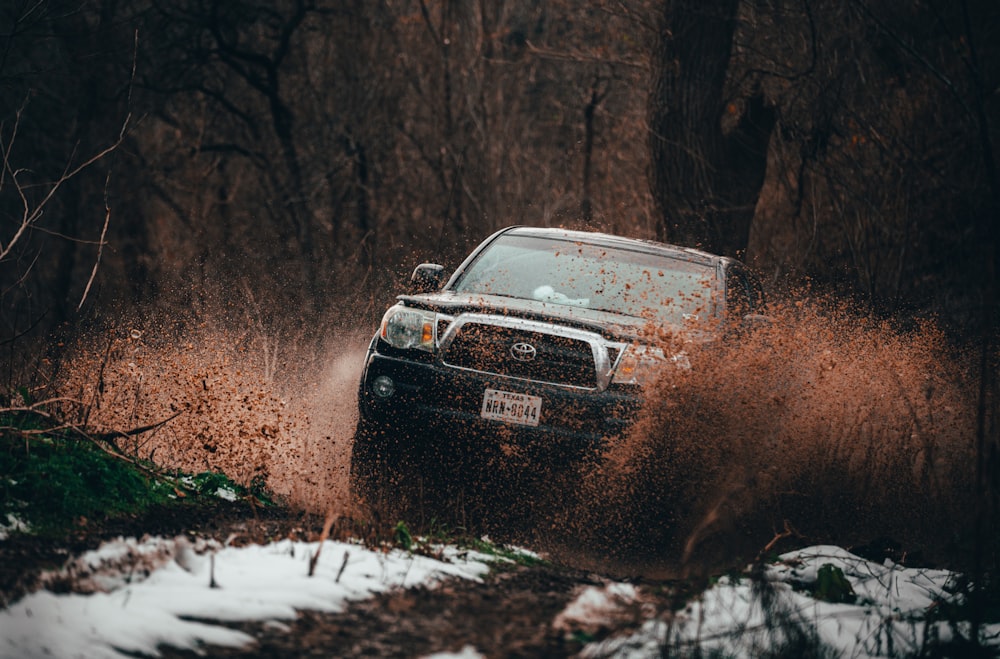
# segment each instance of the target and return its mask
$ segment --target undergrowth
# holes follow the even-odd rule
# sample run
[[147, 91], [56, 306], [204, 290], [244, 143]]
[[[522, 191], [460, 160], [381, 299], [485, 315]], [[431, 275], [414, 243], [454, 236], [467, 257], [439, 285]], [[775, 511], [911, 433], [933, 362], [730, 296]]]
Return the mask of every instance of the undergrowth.
[[14, 411], [0, 412], [0, 538], [17, 532], [45, 536], [61, 535], [68, 529], [85, 525], [91, 522], [140, 515], [153, 507], [175, 505], [206, 497], [241, 498], [253, 496], [256, 503], [270, 504], [270, 497], [263, 488], [245, 489], [223, 474], [210, 471], [192, 475], [165, 471], [152, 463], [129, 459], [78, 430], [51, 423], [43, 423], [44, 415]]

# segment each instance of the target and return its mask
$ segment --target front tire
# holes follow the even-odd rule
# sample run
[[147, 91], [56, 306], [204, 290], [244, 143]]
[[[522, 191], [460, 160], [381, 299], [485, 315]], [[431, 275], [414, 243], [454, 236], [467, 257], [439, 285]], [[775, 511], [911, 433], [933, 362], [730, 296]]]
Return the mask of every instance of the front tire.
[[367, 418], [362, 414], [359, 419], [355, 430], [350, 462], [349, 483], [351, 494], [356, 500], [374, 510], [384, 510], [386, 505], [395, 498], [392, 493], [398, 488], [400, 478], [399, 469], [400, 465], [399, 446], [395, 434], [383, 425]]

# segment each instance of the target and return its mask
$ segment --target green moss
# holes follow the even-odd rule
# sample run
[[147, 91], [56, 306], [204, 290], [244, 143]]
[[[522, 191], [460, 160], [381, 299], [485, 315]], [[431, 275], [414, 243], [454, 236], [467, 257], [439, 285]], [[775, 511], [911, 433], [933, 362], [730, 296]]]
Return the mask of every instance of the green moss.
[[22, 435], [18, 433], [4, 433], [0, 438], [0, 522], [8, 521], [8, 514], [28, 525], [34, 533], [45, 534], [62, 530], [83, 518], [96, 519], [139, 513], [151, 506], [169, 501], [174, 489], [168, 484], [148, 476], [131, 464], [106, 453], [90, 441], [56, 435]]
[[813, 596], [821, 600], [834, 603], [854, 603], [857, 599], [850, 582], [839, 567], [826, 563], [820, 567], [817, 576], [817, 580], [813, 590]]

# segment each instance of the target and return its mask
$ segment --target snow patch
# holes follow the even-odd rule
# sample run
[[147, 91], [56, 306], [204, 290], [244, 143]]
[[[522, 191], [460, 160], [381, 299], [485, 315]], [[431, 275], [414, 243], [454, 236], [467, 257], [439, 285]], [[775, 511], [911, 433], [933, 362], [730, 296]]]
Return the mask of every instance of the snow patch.
[[[665, 647], [674, 650], [699, 648], [704, 654], [752, 658], [780, 646], [805, 640], [831, 649], [839, 656], [864, 657], [909, 656], [918, 654], [927, 639], [950, 640], [953, 631], [944, 623], [927, 619], [939, 602], [957, 600], [951, 589], [957, 575], [943, 570], [905, 568], [888, 561], [881, 565], [861, 558], [836, 546], [816, 546], [781, 555], [779, 561], [765, 568], [763, 583], [746, 578], [734, 579], [725, 576], [676, 615], [646, 620], [636, 633], [589, 644], [580, 655], [586, 658], [613, 658], [658, 656]], [[842, 571], [857, 596], [855, 603], [832, 603], [816, 599], [802, 587], [816, 582], [820, 570], [828, 564]], [[983, 629], [983, 639], [1000, 648], [1000, 624], [992, 624]]]
[[278, 623], [295, 618], [299, 609], [341, 613], [349, 603], [392, 589], [434, 584], [447, 577], [479, 580], [490, 568], [483, 555], [455, 554], [446, 562], [397, 550], [374, 551], [355, 544], [325, 541], [313, 577], [308, 576], [310, 559], [320, 548], [320, 544], [284, 540], [276, 543], [239, 548], [205, 544], [197, 547], [185, 539], [146, 538], [142, 540], [120, 539], [80, 556], [48, 580], [79, 579], [87, 593], [54, 594], [47, 591], [34, 592], [0, 613], [0, 658], [71, 657], [121, 658], [123, 653], [157, 656], [157, 646], [166, 643], [181, 649], [197, 650], [204, 644], [239, 647], [255, 642], [249, 635], [206, 621]]
[[12, 513], [6, 514], [6, 522], [0, 522], [0, 541], [7, 539], [11, 533], [26, 533], [30, 531], [30, 525], [19, 517]]
[[422, 659], [485, 659], [485, 655], [481, 654], [473, 645], [465, 645], [459, 652], [443, 652], [427, 655]]
[[232, 502], [238, 500], [239, 496], [232, 488], [224, 487], [219, 487], [216, 491], [215, 495], [217, 498]]
[[587, 631], [591, 633], [604, 629], [614, 629], [622, 624], [636, 619], [637, 615], [652, 615], [653, 611], [650, 604], [643, 604], [643, 597], [638, 588], [631, 583], [610, 582], [599, 586], [589, 586], [578, 589], [576, 596], [554, 620], [553, 627], [557, 630], [568, 634], [577, 631]]

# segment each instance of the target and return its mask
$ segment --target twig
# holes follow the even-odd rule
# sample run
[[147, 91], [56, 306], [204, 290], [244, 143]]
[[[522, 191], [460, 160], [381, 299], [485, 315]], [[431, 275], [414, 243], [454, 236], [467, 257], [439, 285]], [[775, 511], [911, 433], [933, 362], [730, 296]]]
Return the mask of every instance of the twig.
[[[109, 191], [111, 180], [111, 170], [109, 169], [106, 178], [104, 189], [105, 215], [104, 222], [93, 267], [80, 301], [77, 310], [82, 309], [98, 271], [106, 241], [106, 236], [111, 218], [110, 196]], [[135, 77], [138, 46], [138, 30], [135, 30], [134, 37], [133, 57], [128, 96], [128, 105], [131, 106], [132, 96], [132, 87]], [[131, 111], [124, 118], [115, 148], [124, 141], [131, 118]]]
[[[65, 430], [70, 431], [77, 435], [90, 441], [107, 454], [124, 461], [147, 474], [158, 477], [163, 477], [164, 472], [148, 466], [129, 456], [114, 442], [114, 438], [135, 436], [162, 426], [183, 413], [184, 409], [167, 418], [155, 423], [125, 431], [117, 431], [93, 434], [74, 424], [64, 422], [57, 425], [55, 417], [51, 414], [33, 406], [26, 407], [10, 407], [0, 410], [9, 413], [29, 413], [54, 422], [52, 427], [38, 431], [28, 431], [11, 428], [18, 431], [25, 437], [34, 434], [42, 434]], [[36, 405], [62, 400], [74, 400], [57, 398], [45, 401]]]
[[92, 270], [77, 308], [77, 312], [81, 310], [85, 302], [98, 271], [106, 241], [106, 236], [110, 221], [111, 213], [110, 202], [108, 199], [108, 188], [110, 184], [111, 174], [109, 170], [106, 178], [105, 191], [105, 217], [95, 259]]
[[222, 587], [218, 583], [215, 578], [215, 553], [213, 552], [210, 556], [210, 581], [209, 585], [210, 589], [217, 589]]
[[345, 550], [342, 564], [339, 570], [335, 579], [335, 583], [339, 583], [341, 577], [344, 572], [348, 562], [349, 556], [349, 551]]
[[[180, 410], [166, 419], [144, 426], [123, 431], [117, 430], [100, 433], [88, 433], [73, 423], [62, 423], [49, 428], [36, 431], [25, 431], [26, 433], [37, 434], [68, 429], [90, 440], [101, 441], [111, 444], [116, 450], [121, 451], [113, 440], [120, 437], [132, 437], [159, 428], [185, 412], [185, 410]], [[11, 413], [29, 413], [54, 422], [56, 421], [55, 416], [36, 407], [56, 402], [67, 401], [80, 403], [74, 399], [68, 398], [54, 398], [26, 407], [8, 407], [0, 409], [0, 412]], [[6, 425], [5, 428], [14, 429]]]
[[771, 551], [778, 542], [786, 538], [794, 536], [800, 538], [804, 537], [790, 524], [789, 520], [785, 519], [784, 522], [784, 531], [776, 532], [774, 538], [765, 545], [758, 555], [758, 560], [764, 557], [767, 553]]
[[[330, 508], [327, 513], [316, 551], [314, 555], [310, 557], [308, 576], [310, 577], [314, 576], [315, 569], [324, 543], [328, 537], [332, 526], [334, 522], [339, 516]], [[342, 566], [341, 571], [344, 570]]]
[[119, 437], [123, 438], [135, 436], [158, 428], [184, 413], [186, 410], [180, 410], [166, 419], [144, 426], [124, 431], [113, 431], [89, 435], [91, 438], [106, 442], [118, 448], [114, 443], [114, 439]]

